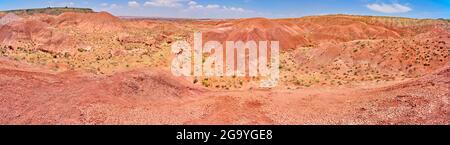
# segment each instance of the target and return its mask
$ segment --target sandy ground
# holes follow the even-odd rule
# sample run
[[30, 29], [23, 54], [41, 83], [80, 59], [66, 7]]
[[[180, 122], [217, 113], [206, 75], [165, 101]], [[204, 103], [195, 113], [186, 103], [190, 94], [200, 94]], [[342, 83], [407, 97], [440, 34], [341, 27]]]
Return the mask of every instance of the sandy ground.
[[0, 68], [0, 124], [7, 124], [450, 124], [450, 107], [449, 103], [450, 95], [450, 71], [449, 67], [441, 69], [432, 74], [419, 79], [405, 81], [390, 85], [360, 88], [330, 87], [312, 88], [296, 90], [253, 90], [233, 91], [213, 90], [200, 87], [189, 87], [189, 83], [179, 78], [174, 78], [164, 70], [153, 71], [147, 70], [141, 70], [119, 73], [109, 76], [94, 76], [73, 72], [67, 72], [56, 74], [33, 71], [33, 67], [28, 67], [24, 63]]

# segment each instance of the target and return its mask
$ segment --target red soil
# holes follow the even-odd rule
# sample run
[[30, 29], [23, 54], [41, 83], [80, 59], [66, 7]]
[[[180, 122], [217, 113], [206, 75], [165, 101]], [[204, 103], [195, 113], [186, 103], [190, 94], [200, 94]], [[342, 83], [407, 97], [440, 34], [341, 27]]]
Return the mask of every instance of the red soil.
[[110, 76], [88, 76], [73, 72], [54, 74], [43, 72], [34, 72], [22, 68], [30, 68], [18, 65], [19, 68], [0, 68], [0, 75], [1, 97], [0, 110], [2, 124], [449, 124], [450, 115], [449, 106], [450, 70], [448, 66], [422, 78], [388, 86], [365, 89], [353, 88], [339, 88], [331, 89], [321, 88], [292, 91], [272, 90], [226, 91], [214, 91], [190, 86], [189, 82], [171, 76], [164, 71], [136, 71], [120, 73]]
[[116, 31], [120, 30], [124, 27], [123, 26], [120, 19], [110, 14], [105, 12], [93, 13], [81, 13], [67, 12], [62, 14], [57, 17], [54, 23], [59, 27], [75, 27], [83, 30], [88, 32], [95, 31], [103, 31], [101, 32]]
[[[0, 28], [0, 42], [5, 46], [15, 46], [12, 48], [19, 48], [17, 47], [28, 49], [37, 49], [45, 51], [54, 52], [68, 52], [73, 51], [77, 43], [72, 39], [67, 37], [67, 35], [63, 33], [57, 31], [53, 28], [49, 24], [39, 20], [35, 19], [25, 20], [11, 23]], [[28, 47], [33, 44], [36, 47]]]
[[[25, 16], [23, 20], [0, 26], [0, 124], [450, 124], [450, 57], [450, 33], [449, 24], [439, 21], [396, 18], [349, 16], [337, 15], [274, 20], [261, 18], [233, 20], [191, 21], [123, 20], [106, 13], [65, 13], [58, 16], [39, 15]], [[213, 88], [194, 83], [192, 78], [174, 77], [169, 71], [170, 45], [174, 40], [186, 38], [190, 39], [196, 29], [204, 32], [205, 41], [210, 40], [224, 41], [229, 40], [279, 40], [282, 48], [281, 72], [283, 76], [278, 87], [270, 89], [257, 88], [248, 83], [241, 89], [213, 87], [224, 81], [209, 82]], [[319, 74], [322, 80], [310, 87], [302, 86], [298, 76], [308, 76], [312, 72]], [[103, 73], [109, 69], [113, 69], [112, 73]], [[85, 45], [96, 49], [84, 49]], [[331, 81], [339, 80], [339, 86]]]
[[287, 22], [283, 23], [270, 20], [263, 18], [256, 18], [254, 19], [247, 19], [232, 21], [228, 23], [224, 23], [211, 28], [212, 30], [207, 32], [204, 34], [205, 42], [209, 40], [213, 40], [221, 42], [230, 41], [247, 41], [251, 40], [256, 41], [279, 41], [281, 46], [280, 47], [285, 49], [290, 48], [296, 48], [298, 44], [303, 44], [307, 42], [303, 35], [303, 29], [298, 27], [293, 27], [292, 24]]

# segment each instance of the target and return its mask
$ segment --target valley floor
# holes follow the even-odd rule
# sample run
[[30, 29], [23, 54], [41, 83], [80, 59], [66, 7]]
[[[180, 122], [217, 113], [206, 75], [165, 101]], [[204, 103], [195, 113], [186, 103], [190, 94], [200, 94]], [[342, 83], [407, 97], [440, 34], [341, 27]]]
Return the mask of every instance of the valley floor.
[[194, 86], [189, 82], [173, 77], [164, 70], [140, 70], [118, 73], [108, 76], [91, 75], [78, 72], [66, 72], [56, 73], [46, 72], [25, 64], [15, 63], [2, 59], [0, 65], [0, 124], [450, 124], [450, 67], [445, 67], [429, 75], [416, 79], [383, 86], [372, 87], [368, 86], [352, 88], [340, 87], [297, 89], [299, 90], [260, 90], [222, 91]]

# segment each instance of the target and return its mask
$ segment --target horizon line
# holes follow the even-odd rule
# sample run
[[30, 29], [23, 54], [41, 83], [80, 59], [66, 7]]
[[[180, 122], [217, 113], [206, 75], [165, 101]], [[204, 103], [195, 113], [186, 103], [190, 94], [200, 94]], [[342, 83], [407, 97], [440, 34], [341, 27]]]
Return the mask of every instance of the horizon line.
[[[135, 19], [176, 19], [197, 20], [223, 20], [244, 19], [252, 19], [256, 18], [273, 19], [294, 19], [307, 17], [324, 16], [351, 16], [372, 17], [376, 17], [395, 18], [404, 18], [408, 19], [427, 20], [450, 20], [450, 16], [449, 18], [415, 18], [411, 17], [393, 16], [372, 15], [356, 14], [349, 14], [337, 13], [323, 14], [311, 15], [307, 15], [296, 17], [279, 17], [275, 18], [265, 17], [253, 17], [221, 18], [199, 18], [179, 17], [175, 17], [153, 16], [143, 16], [121, 15], [115, 15], [110, 12], [106, 11], [96, 11], [92, 8], [84, 7], [69, 7], [65, 6], [67, 7], [45, 7], [27, 8], [0, 10], [0, 13], [4, 12], [13, 11], [24, 11], [28, 10], [47, 9], [87, 9], [91, 10], [95, 13], [105, 12], [117, 17], [121, 18], [128, 17], [135, 17]], [[134, 18], [129, 18], [132, 19]]]

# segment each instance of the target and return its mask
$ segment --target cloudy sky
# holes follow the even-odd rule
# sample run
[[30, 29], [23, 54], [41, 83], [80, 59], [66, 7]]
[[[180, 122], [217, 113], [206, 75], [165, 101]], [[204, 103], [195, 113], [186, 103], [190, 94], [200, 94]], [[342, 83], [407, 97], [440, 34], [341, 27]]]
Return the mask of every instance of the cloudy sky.
[[373, 15], [390, 16], [396, 16], [418, 18], [450, 18], [450, 0], [0, 0], [0, 10], [4, 10], [24, 8], [55, 7], [59, 6], [80, 7], [87, 7], [92, 8], [97, 11], [106, 11], [118, 16], [135, 16], [158, 17], [193, 18], [235, 18], [258, 17], [278, 18], [293, 17], [298, 17], [310, 15], [339, 14]]

